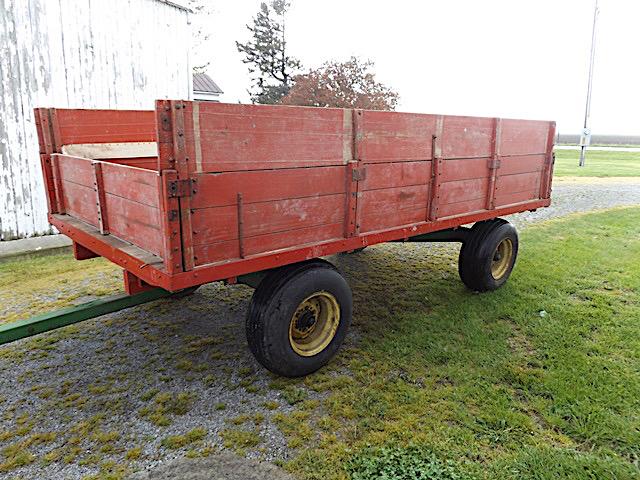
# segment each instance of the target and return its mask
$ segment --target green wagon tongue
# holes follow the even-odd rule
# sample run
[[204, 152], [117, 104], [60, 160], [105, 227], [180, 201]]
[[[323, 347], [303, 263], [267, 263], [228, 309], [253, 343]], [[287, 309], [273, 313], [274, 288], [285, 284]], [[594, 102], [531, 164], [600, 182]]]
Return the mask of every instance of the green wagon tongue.
[[133, 295], [121, 294], [115, 295], [59, 310], [46, 313], [27, 319], [0, 325], [0, 344], [4, 344], [59, 328], [110, 313], [172, 295], [172, 293], [161, 288], [157, 288]]

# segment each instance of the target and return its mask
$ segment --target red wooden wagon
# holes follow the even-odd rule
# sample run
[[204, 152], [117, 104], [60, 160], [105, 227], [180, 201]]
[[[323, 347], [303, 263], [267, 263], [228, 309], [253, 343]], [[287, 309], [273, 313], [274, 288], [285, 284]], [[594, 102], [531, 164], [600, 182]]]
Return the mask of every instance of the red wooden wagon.
[[102, 256], [123, 267], [126, 291], [131, 295], [157, 286], [173, 293], [218, 280], [246, 283], [256, 288], [247, 317], [247, 338], [252, 352], [265, 367], [284, 376], [305, 375], [326, 363], [338, 350], [351, 320], [351, 292], [341, 274], [321, 257], [389, 241], [462, 241], [459, 269], [464, 284], [476, 291], [496, 289], [507, 280], [516, 259], [518, 244], [516, 230], [499, 216], [549, 206], [555, 126], [554, 122], [338, 109], [248, 105], [158, 100], [155, 111], [35, 109], [51, 223], [72, 239], [77, 260]]

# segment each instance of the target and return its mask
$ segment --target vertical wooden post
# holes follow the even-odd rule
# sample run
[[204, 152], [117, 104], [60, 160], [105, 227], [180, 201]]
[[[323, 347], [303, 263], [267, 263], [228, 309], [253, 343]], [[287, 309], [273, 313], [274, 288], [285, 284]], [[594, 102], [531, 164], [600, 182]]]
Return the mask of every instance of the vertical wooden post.
[[358, 183], [355, 177], [355, 172], [357, 167], [356, 144], [356, 119], [361, 113], [351, 109], [345, 109], [343, 112], [343, 161], [345, 165], [345, 212], [344, 233], [345, 239], [356, 235], [357, 200], [358, 192]]
[[51, 156], [53, 152], [51, 127], [49, 117], [49, 110], [44, 108], [35, 108], [34, 115], [39, 145], [40, 158], [46, 192], [46, 196], [48, 208], [48, 212], [52, 214], [59, 213], [56, 192]]
[[431, 182], [429, 204], [427, 218], [428, 221], [435, 221], [438, 217], [439, 193], [441, 184], [440, 179], [442, 172], [442, 166], [443, 162], [442, 153], [442, 139], [444, 131], [444, 117], [440, 114], [436, 120], [435, 134], [432, 135]]
[[53, 176], [55, 188], [55, 194], [57, 206], [57, 213], [62, 214], [66, 214], [62, 186], [62, 181], [59, 166], [59, 158], [56, 154], [52, 154], [50, 158], [51, 159]]
[[240, 258], [245, 258], [244, 239], [244, 223], [243, 200], [243, 195], [239, 192], [237, 195], [237, 222], [238, 232], [239, 254]]
[[354, 110], [352, 115], [353, 123], [353, 132], [352, 136], [353, 142], [353, 167], [349, 177], [354, 184], [355, 195], [353, 195], [355, 202], [355, 219], [354, 217], [355, 228], [354, 235], [359, 235], [361, 232], [361, 223], [363, 204], [361, 200], [363, 193], [361, 189], [361, 183], [365, 178], [365, 164], [362, 158], [362, 141], [364, 134], [364, 116], [365, 114], [363, 110]]
[[160, 211], [164, 245], [163, 246], [165, 271], [170, 274], [182, 271], [182, 249], [180, 225], [180, 219], [179, 202], [177, 197], [171, 195], [170, 190], [170, 182], [177, 182], [177, 172], [174, 170], [166, 169], [158, 173], [158, 190], [160, 193]]
[[497, 189], [497, 183], [498, 171], [501, 163], [500, 156], [501, 131], [502, 129], [502, 119], [498, 118], [494, 118], [492, 135], [491, 140], [491, 156], [488, 167], [489, 169], [489, 182], [485, 207], [487, 210], [495, 209], [495, 200]]
[[92, 162], [94, 177], [94, 189], [96, 193], [97, 217], [99, 230], [103, 236], [109, 234], [109, 229], [106, 202], [101, 162]]
[[546, 151], [543, 169], [541, 173], [540, 192], [539, 197], [542, 199], [546, 199], [550, 198], [554, 158], [554, 152], [553, 152], [556, 127], [556, 122], [550, 122], [547, 139]]
[[192, 171], [190, 159], [187, 154], [185, 118], [193, 119], [184, 112], [188, 109], [192, 116], [192, 107], [191, 102], [177, 101], [170, 101], [171, 109], [171, 118], [173, 138], [173, 150], [175, 162], [175, 168], [177, 172], [179, 181], [190, 181], [187, 193], [179, 197], [180, 220], [181, 228], [183, 267], [185, 271], [192, 270], [194, 266], [193, 239], [193, 232], [191, 218], [191, 195], [196, 193], [196, 183], [197, 179], [191, 176]]

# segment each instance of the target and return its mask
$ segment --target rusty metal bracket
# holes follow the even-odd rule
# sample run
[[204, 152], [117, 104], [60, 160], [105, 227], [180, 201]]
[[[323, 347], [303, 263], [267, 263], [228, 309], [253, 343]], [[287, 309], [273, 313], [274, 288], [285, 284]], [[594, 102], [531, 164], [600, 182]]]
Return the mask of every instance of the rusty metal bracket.
[[196, 187], [196, 183], [194, 179], [179, 179], [179, 180], [168, 181], [168, 191], [169, 197], [175, 198], [176, 197], [189, 197], [197, 192]]
[[363, 167], [359, 168], [354, 168], [352, 171], [352, 180], [355, 181], [361, 181], [365, 180], [366, 176], [366, 169]]

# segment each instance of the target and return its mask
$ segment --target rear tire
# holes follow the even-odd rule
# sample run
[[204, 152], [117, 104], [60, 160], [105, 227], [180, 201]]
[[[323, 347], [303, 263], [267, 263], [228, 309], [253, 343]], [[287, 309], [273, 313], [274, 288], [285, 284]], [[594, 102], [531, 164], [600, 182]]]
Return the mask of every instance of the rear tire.
[[509, 277], [516, 261], [518, 250], [518, 237], [516, 229], [504, 219], [495, 219], [490, 221], [477, 222], [471, 229], [469, 236], [462, 246], [459, 257], [459, 273], [463, 282], [469, 289], [480, 292], [495, 290], [503, 285]]
[[267, 369], [279, 375], [290, 377], [304, 376], [317, 370], [329, 362], [341, 345], [349, 328], [352, 312], [352, 298], [351, 291], [346, 281], [333, 265], [320, 259], [279, 268], [269, 273], [261, 282], [255, 291], [250, 304], [246, 321], [246, 334], [249, 347], [257, 360]]
[[201, 285], [197, 285], [197, 286], [188, 287], [186, 288], [173, 293], [171, 297], [175, 299], [179, 299], [184, 298], [193, 294]]

